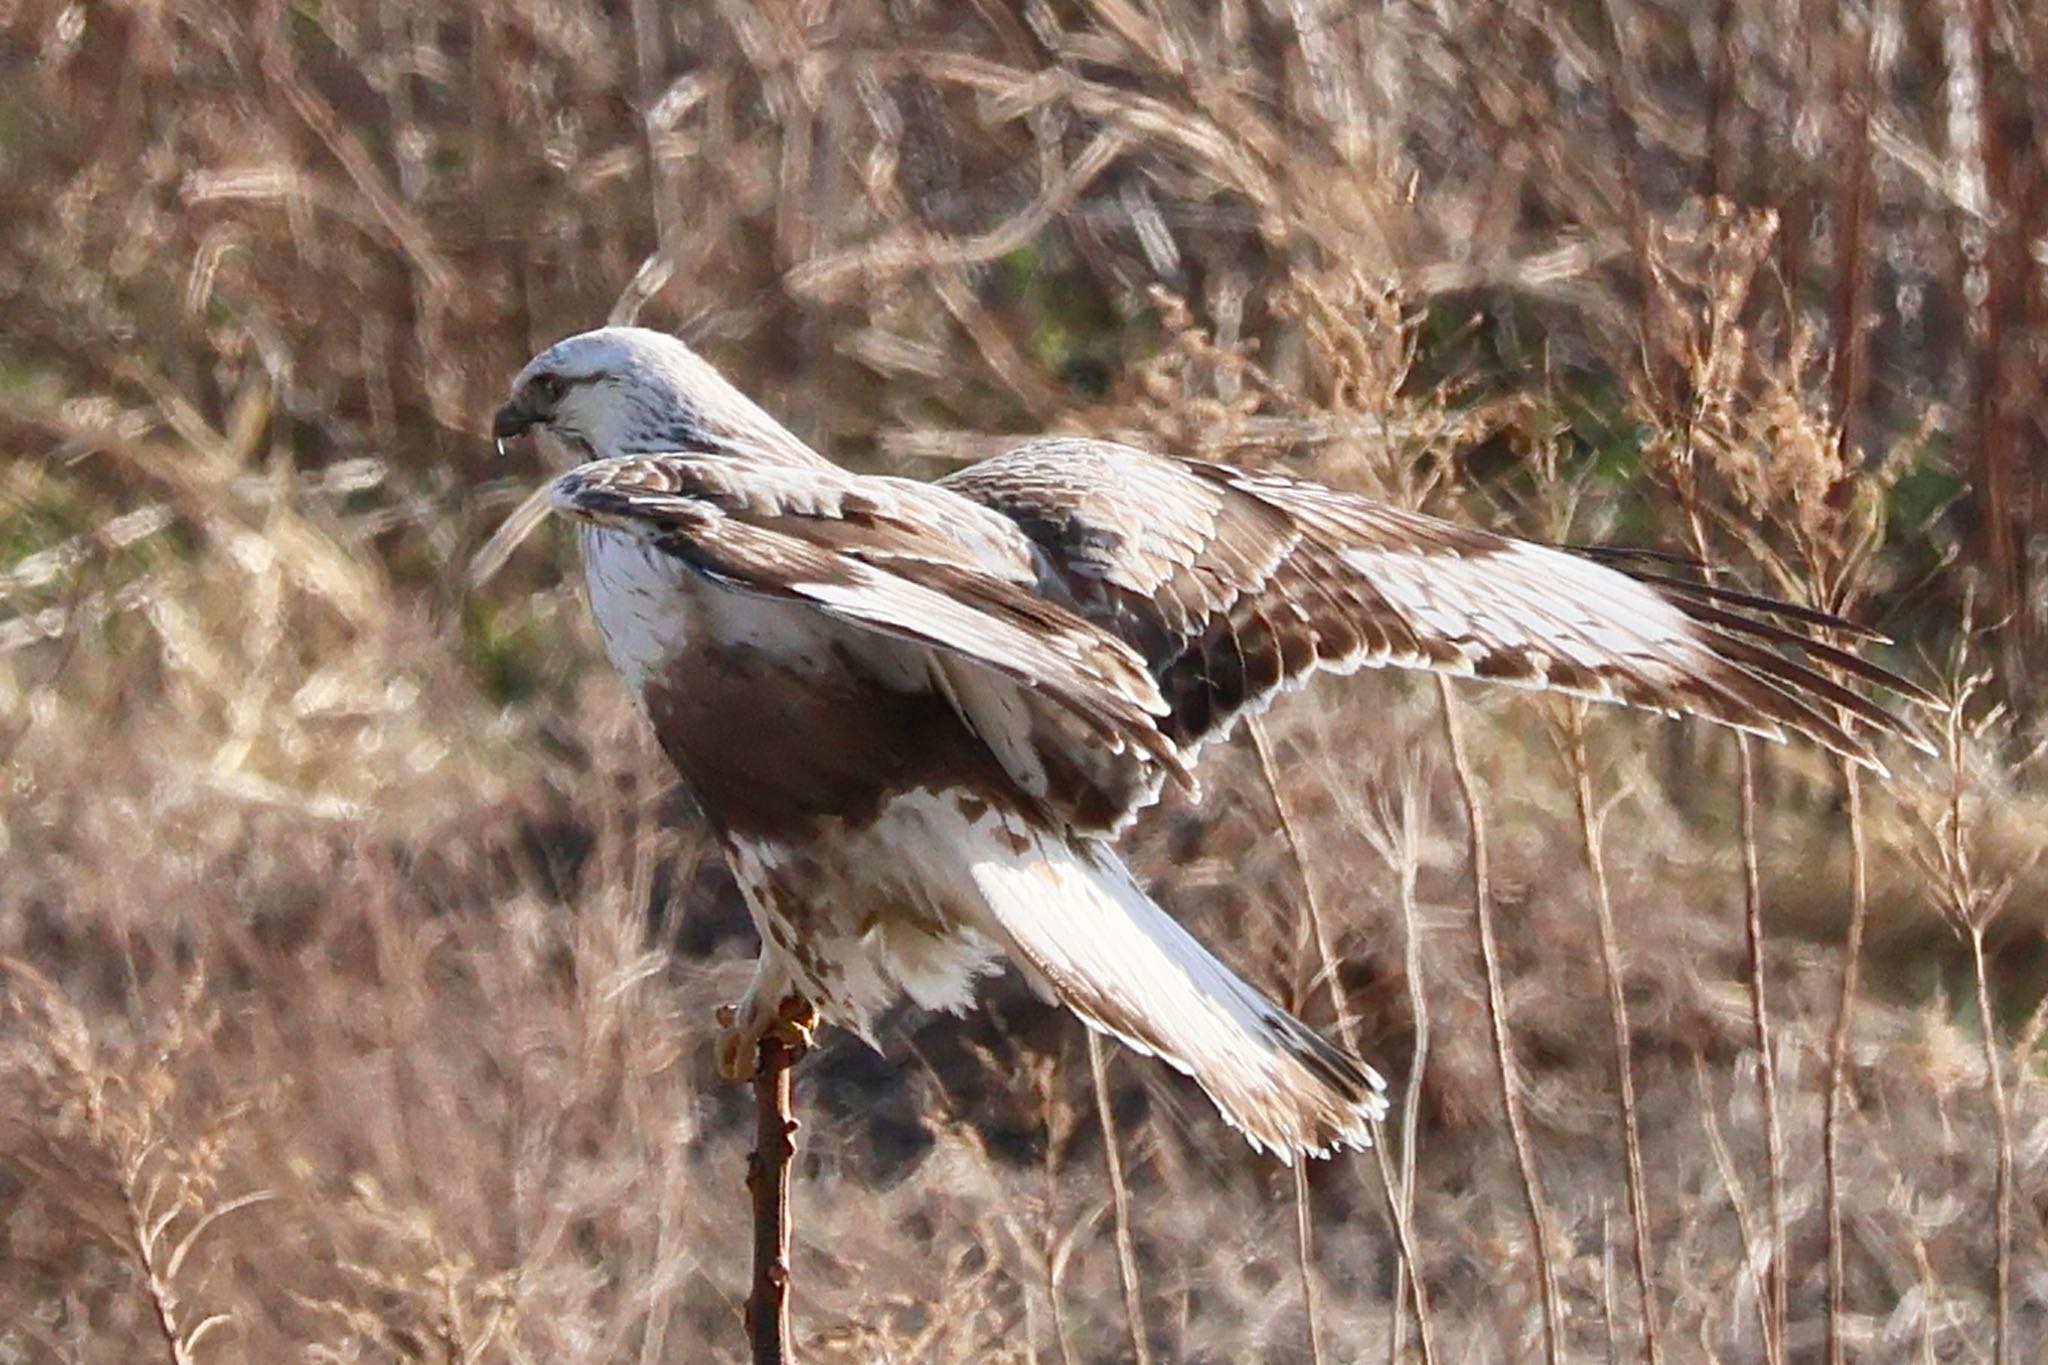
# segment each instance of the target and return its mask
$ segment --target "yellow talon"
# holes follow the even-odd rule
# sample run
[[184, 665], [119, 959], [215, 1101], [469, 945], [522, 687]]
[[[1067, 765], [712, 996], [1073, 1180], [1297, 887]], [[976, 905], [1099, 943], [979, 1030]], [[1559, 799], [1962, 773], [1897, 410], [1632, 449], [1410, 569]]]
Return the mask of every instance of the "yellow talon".
[[811, 1002], [799, 996], [784, 997], [778, 1006], [776, 1025], [772, 1026], [770, 1032], [792, 1046], [806, 1050], [811, 1044], [819, 1019], [817, 1010]]
[[760, 1045], [769, 1038], [781, 1043], [788, 1053], [788, 1064], [793, 1064], [811, 1048], [818, 1017], [814, 1005], [800, 997], [790, 996], [780, 1001], [772, 1013], [754, 1008], [747, 1009], [747, 1022], [742, 1024], [739, 1006], [723, 1005], [717, 1009], [717, 1020], [723, 1031], [716, 1041], [715, 1060], [719, 1074], [732, 1081], [748, 1081], [758, 1073]]

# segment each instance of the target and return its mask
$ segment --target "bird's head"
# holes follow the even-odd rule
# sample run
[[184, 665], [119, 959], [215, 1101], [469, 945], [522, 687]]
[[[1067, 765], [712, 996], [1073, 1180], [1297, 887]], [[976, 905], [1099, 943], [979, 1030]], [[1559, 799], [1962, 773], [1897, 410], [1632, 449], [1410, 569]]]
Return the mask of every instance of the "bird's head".
[[575, 335], [546, 348], [527, 363], [513, 383], [510, 398], [495, 414], [492, 436], [501, 441], [538, 429], [549, 431], [588, 455], [604, 456], [651, 451], [694, 448], [694, 408], [689, 398], [695, 371], [709, 369], [679, 340], [649, 329], [609, 327]]
[[712, 453], [784, 463], [815, 462], [820, 458], [745, 397], [681, 341], [664, 333], [637, 327], [606, 327], [565, 338], [534, 356], [514, 380], [510, 398], [494, 415], [493, 436], [501, 442], [534, 430], [548, 430], [590, 459], [674, 452]]

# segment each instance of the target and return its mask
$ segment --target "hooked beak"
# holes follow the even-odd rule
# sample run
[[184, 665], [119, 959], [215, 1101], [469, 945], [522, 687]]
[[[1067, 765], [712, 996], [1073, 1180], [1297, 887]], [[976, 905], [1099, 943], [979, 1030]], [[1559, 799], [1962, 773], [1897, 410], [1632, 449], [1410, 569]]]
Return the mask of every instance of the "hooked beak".
[[492, 436], [501, 442], [524, 434], [546, 418], [532, 407], [529, 399], [519, 396], [508, 402], [497, 410], [492, 425]]

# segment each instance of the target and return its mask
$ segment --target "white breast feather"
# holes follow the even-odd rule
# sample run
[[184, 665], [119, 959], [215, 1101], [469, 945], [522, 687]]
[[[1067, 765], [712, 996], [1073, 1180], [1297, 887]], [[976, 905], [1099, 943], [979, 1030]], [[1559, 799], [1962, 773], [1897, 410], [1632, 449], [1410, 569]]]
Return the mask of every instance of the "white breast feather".
[[646, 684], [689, 646], [693, 622], [692, 598], [683, 581], [690, 571], [634, 536], [605, 527], [585, 526], [582, 545], [590, 606], [610, 659], [637, 698], [644, 695]]
[[586, 526], [582, 539], [590, 605], [611, 660], [636, 695], [642, 695], [647, 681], [662, 674], [692, 646], [715, 645], [763, 651], [792, 673], [816, 675], [837, 666], [831, 647], [836, 630], [813, 610], [718, 587], [704, 580], [672, 556], [629, 533], [601, 526]]

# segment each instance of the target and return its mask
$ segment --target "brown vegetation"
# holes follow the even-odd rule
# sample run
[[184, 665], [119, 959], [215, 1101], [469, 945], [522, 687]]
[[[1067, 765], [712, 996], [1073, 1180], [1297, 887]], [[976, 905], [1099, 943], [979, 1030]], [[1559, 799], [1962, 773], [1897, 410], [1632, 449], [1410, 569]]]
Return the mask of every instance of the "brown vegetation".
[[796, 1344], [818, 1359], [1361, 1359], [1616, 1355], [2032, 1359], [2048, 1347], [2048, 1106], [2033, 1057], [2045, 1024], [2038, 544], [2048, 317], [2048, 10], [1993, 0], [1894, 5], [1106, 0], [568, 5], [557, 0], [300, 4], [15, 0], [0, 22], [0, 1360], [705, 1360], [745, 1350], [747, 1095], [713, 1078], [710, 1018], [744, 981], [752, 944], [727, 882], [593, 646], [563, 543], [545, 530], [472, 591], [473, 556], [545, 470], [483, 436], [506, 379], [537, 345], [614, 315], [677, 329], [804, 435], [851, 463], [929, 473], [1037, 430], [1087, 430], [1292, 470], [1530, 535], [1700, 553], [1746, 584], [1841, 610], [1899, 637], [1887, 660], [1957, 698], [1931, 761], [1898, 750], [1889, 781], [1698, 727], [1459, 687], [1455, 721], [1411, 678], [1326, 681], [1211, 764], [1204, 805], [1168, 804], [1137, 831], [1132, 857], [1202, 937], [1382, 1064], [1400, 1097], [1387, 1151], [1316, 1166], [1299, 1187], [1161, 1068], [1105, 1053], [1006, 980], [971, 1021], [899, 1016], [880, 1055], [835, 1036], [800, 1070]]

